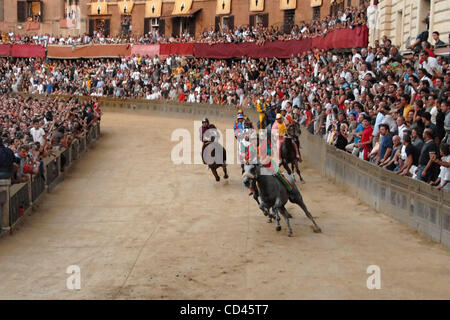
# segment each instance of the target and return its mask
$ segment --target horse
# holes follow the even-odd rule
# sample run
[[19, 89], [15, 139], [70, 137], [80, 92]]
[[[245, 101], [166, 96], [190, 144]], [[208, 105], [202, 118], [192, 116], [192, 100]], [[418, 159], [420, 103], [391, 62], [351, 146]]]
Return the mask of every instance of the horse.
[[[281, 146], [281, 151], [280, 149], [281, 157], [281, 163], [282, 165], [288, 173], [290, 176], [294, 170], [296, 171], [299, 176], [301, 183], [305, 183], [301, 175], [298, 165], [299, 160], [296, 156], [296, 151], [292, 140], [295, 139], [291, 136], [286, 136]], [[292, 170], [289, 168], [289, 164], [291, 164]], [[295, 174], [294, 176], [294, 181], [295, 179]]]
[[275, 215], [277, 223], [276, 230], [281, 231], [280, 218], [280, 212], [286, 222], [288, 230], [288, 236], [292, 236], [293, 232], [289, 220], [290, 216], [285, 207], [288, 200], [300, 206], [308, 218], [312, 221], [313, 225], [312, 228], [315, 233], [320, 233], [321, 229], [316, 223], [313, 217], [307, 208], [299, 191], [291, 177], [285, 177], [292, 186], [292, 190], [288, 192], [288, 191], [281, 181], [276, 177], [275, 177], [269, 169], [258, 164], [246, 164], [244, 167], [243, 181], [244, 185], [248, 188], [256, 182], [261, 201], [259, 207], [265, 214], [271, 217], [270, 208]]
[[[202, 158], [204, 163], [208, 165], [208, 167], [212, 172], [217, 182], [219, 182], [220, 178], [217, 172], [218, 167], [222, 167], [224, 174], [224, 179], [228, 179], [228, 175], [226, 165], [226, 151], [220, 143], [212, 141], [208, 142], [204, 143], [202, 150]], [[216, 149], [218, 151], [218, 155], [216, 158]], [[205, 155], [207, 156], [205, 160]]]

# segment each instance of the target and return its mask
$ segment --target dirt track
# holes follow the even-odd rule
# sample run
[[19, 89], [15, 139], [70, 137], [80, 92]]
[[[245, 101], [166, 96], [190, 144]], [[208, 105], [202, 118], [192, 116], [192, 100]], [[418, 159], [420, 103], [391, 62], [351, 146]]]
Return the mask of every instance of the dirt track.
[[[344, 193], [303, 163], [303, 175], [308, 184], [299, 186], [307, 205], [324, 232], [314, 235], [304, 214], [290, 203], [287, 208], [294, 217], [292, 221], [294, 238], [287, 238], [285, 228], [277, 234], [274, 224], [268, 224], [242, 185], [239, 166], [230, 166], [230, 180], [217, 183], [203, 165], [173, 165], [170, 160], [171, 147], [170, 134], [174, 128], [193, 128], [193, 121], [113, 113], [107, 113], [102, 120], [102, 139], [74, 165], [65, 179], [42, 203], [14, 234], [0, 239], [0, 298], [112, 299], [331, 299], [391, 299], [395, 298], [418, 299], [450, 299], [450, 251], [426, 239], [410, 229], [373, 210]], [[77, 264], [81, 269], [81, 291], [71, 291], [66, 288], [66, 267]], [[381, 290], [367, 290], [368, 265], [378, 265], [381, 269]], [[232, 124], [216, 122], [219, 128], [224, 129]]]

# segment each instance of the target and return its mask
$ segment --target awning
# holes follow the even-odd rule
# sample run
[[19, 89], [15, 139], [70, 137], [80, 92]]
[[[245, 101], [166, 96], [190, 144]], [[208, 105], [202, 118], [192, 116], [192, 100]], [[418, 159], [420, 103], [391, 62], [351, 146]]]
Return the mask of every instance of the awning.
[[99, 2], [91, 2], [91, 15], [103, 15], [108, 14], [108, 3], [106, 2], [101, 2], [97, 1]]
[[149, 0], [151, 1], [146, 1], [145, 6], [145, 17], [148, 18], [158, 18], [161, 16], [162, 6], [162, 0]]
[[129, 14], [132, 12], [134, 5], [134, 1], [130, 1], [130, 0], [128, 1], [118, 1], [117, 3], [119, 10], [120, 13], [123, 14]]
[[197, 9], [192, 9], [186, 13], [184, 14], [174, 14], [162, 16], [159, 18], [164, 19], [168, 18], [183, 17], [192, 17], [200, 11], [203, 9], [201, 8]]
[[231, 10], [231, 0], [217, 0], [216, 11], [216, 15], [225, 15], [230, 14]]
[[296, 0], [280, 0], [280, 9], [283, 10], [287, 10], [296, 9]]
[[192, 6], [193, 0], [175, 0], [175, 3], [173, 8], [172, 15], [186, 14], [191, 10]]
[[257, 12], [264, 11], [264, 0], [250, 0], [250, 7], [249, 11], [253, 12]]

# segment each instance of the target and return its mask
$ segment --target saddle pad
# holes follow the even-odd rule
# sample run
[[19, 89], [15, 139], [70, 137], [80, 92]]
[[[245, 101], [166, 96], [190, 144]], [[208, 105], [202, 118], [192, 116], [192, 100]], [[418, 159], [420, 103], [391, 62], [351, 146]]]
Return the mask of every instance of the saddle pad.
[[284, 173], [277, 172], [275, 175], [283, 184], [287, 189], [289, 192], [293, 190], [293, 186], [286, 178], [284, 174]]

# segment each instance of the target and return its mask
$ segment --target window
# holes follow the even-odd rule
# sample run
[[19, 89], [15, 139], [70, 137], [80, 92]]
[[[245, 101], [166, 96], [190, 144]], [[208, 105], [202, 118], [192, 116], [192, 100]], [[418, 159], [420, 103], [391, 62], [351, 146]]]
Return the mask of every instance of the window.
[[17, 21], [20, 22], [25, 22], [27, 17], [27, 2], [25, 1], [18, 1], [17, 4]]
[[77, 17], [77, 11], [79, 11], [80, 10], [79, 5], [79, 0], [62, 0], [64, 5], [64, 9], [63, 16], [65, 19], [76, 19]]
[[151, 18], [151, 25], [152, 29], [154, 28], [158, 28], [159, 26], [159, 18]]
[[285, 34], [286, 33], [290, 33], [291, 30], [294, 24], [295, 13], [295, 9], [292, 9], [288, 10], [284, 10], [284, 25], [283, 25]]
[[32, 21], [36, 21], [41, 22], [43, 19], [43, 6], [42, 1], [34, 1], [27, 0], [29, 1], [18, 1], [17, 4], [17, 21], [19, 22]]
[[347, 7], [351, 7], [352, 6], [352, 2], [353, 1], [349, 0], [347, 2]]
[[265, 14], [253, 14], [249, 16], [249, 23], [250, 27], [259, 26], [257, 25], [262, 24], [263, 27], [268, 27], [268, 15], [267, 13]]
[[338, 16], [338, 12], [341, 11], [343, 12], [344, 10], [344, 2], [336, 3], [335, 1], [330, 7], [330, 14], [332, 17], [336, 17]]
[[317, 6], [313, 8], [313, 20], [320, 20], [320, 6]]
[[121, 22], [122, 30], [121, 28], [122, 35], [127, 36], [129, 36], [131, 32], [132, 28], [132, 19], [131, 15], [127, 14], [123, 14], [121, 17]]
[[3, 21], [4, 19], [4, 0], [0, 0], [0, 21]]
[[226, 28], [229, 30], [233, 30], [234, 28], [234, 16], [224, 16], [222, 19], [222, 30]]
[[30, 21], [37, 21], [41, 22], [43, 19], [42, 12], [42, 8], [43, 6], [42, 1], [36, 1], [32, 0], [34, 1], [28, 1], [28, 15], [27, 19]]
[[260, 14], [256, 15], [256, 24], [257, 26], [261, 24], [264, 27], [268, 27], [268, 14]]

